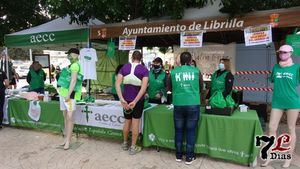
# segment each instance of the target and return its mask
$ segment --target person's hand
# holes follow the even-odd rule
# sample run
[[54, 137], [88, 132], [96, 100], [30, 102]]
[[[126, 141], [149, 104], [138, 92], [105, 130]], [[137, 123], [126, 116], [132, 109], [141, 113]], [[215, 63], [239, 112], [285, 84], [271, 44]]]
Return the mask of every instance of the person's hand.
[[209, 104], [209, 100], [207, 99], [205, 99], [205, 105], [208, 105]]
[[126, 110], [130, 109], [130, 107], [129, 107], [127, 102], [124, 100], [120, 100], [122, 107]]
[[161, 97], [160, 93], [157, 93], [155, 96], [156, 99], [160, 99]]
[[129, 103], [129, 105], [128, 105], [130, 109], [132, 109], [136, 106], [136, 102], [135, 101], [131, 101], [133, 102]]
[[149, 98], [149, 96], [147, 92], [145, 95], [145, 98]]
[[65, 102], [68, 102], [70, 100], [70, 96], [68, 94], [65, 98]]

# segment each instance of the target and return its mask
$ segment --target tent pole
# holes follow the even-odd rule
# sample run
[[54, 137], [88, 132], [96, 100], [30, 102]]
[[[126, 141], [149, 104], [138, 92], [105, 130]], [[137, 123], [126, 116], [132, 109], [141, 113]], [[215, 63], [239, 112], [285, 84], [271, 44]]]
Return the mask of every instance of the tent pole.
[[29, 54], [31, 63], [33, 61], [32, 54], [32, 49], [29, 49]]
[[9, 48], [5, 47], [5, 62], [6, 66], [5, 64], [6, 70], [6, 72], [8, 80], [10, 79], [9, 74], [9, 60], [8, 53], [8, 49]]
[[[87, 47], [90, 48], [92, 47], [90, 39], [90, 27], [88, 30], [88, 35], [89, 35], [87, 39]], [[88, 89], [88, 95], [91, 96], [91, 81], [89, 78], [87, 83]]]

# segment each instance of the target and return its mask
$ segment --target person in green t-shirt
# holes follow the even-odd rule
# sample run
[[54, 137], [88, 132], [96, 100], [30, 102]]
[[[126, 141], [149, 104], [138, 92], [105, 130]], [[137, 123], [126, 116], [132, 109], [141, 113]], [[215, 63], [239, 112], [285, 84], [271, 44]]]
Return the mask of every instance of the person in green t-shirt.
[[[296, 123], [300, 109], [300, 95], [297, 91], [297, 86], [299, 86], [300, 80], [300, 64], [294, 64], [291, 57], [293, 50], [292, 46], [286, 45], [282, 45], [278, 51], [280, 60], [278, 64], [274, 65], [270, 79], [273, 84], [274, 82], [272, 101], [272, 108], [270, 118], [269, 127], [268, 125], [269, 131], [268, 135], [276, 137], [277, 130], [279, 122], [285, 110], [287, 115], [287, 120], [290, 138], [290, 150], [287, 152], [292, 156], [294, 152], [296, 141]], [[285, 160], [283, 167], [286, 168], [290, 166], [292, 158]], [[270, 154], [269, 157], [266, 161], [262, 166], [267, 166], [270, 161]]]
[[[65, 132], [66, 136], [63, 145], [65, 150], [68, 150], [70, 146], [73, 129], [74, 124], [73, 123], [73, 116], [74, 112], [76, 109], [76, 101], [81, 100], [81, 93], [82, 81], [80, 84], [76, 84], [78, 83], [77, 77], [78, 79], [79, 74], [83, 74], [81, 67], [78, 60], [79, 54], [79, 50], [75, 48], [71, 48], [66, 54], [68, 54], [68, 59], [70, 60], [71, 64], [69, 68], [71, 72], [71, 78], [69, 88], [61, 87], [59, 88], [60, 102], [60, 110], [62, 110], [64, 115]], [[75, 85], [80, 85], [79, 90], [75, 91]], [[62, 76], [59, 78], [63, 78]]]
[[161, 104], [163, 99], [161, 98], [166, 97], [166, 78], [167, 76], [164, 70], [163, 69], [163, 62], [161, 58], [159, 57], [158, 57], [153, 60], [152, 68], [149, 73], [149, 84], [147, 89], [147, 93], [149, 97], [149, 103], [154, 103]]
[[[114, 98], [114, 99], [118, 101], [119, 99], [119, 98], [116, 91], [115, 84], [117, 77], [118, 74], [123, 65], [124, 64], [119, 64], [121, 65], [118, 65], [115, 71], [115, 72], [112, 77], [112, 87], [111, 92]], [[123, 91], [124, 86], [122, 82], [121, 86], [121, 90], [123, 93]]]
[[192, 55], [188, 52], [183, 52], [180, 56], [180, 60], [181, 66], [174, 68], [171, 72], [170, 86], [167, 88], [171, 89], [173, 97], [172, 100], [174, 107], [174, 113], [175, 139], [176, 157], [176, 161], [182, 161], [183, 151], [184, 129], [186, 132], [186, 164], [191, 164], [195, 159], [194, 151], [196, 136], [196, 132], [200, 115], [200, 95], [202, 87], [202, 76], [199, 69], [195, 67], [190, 65], [192, 60]]

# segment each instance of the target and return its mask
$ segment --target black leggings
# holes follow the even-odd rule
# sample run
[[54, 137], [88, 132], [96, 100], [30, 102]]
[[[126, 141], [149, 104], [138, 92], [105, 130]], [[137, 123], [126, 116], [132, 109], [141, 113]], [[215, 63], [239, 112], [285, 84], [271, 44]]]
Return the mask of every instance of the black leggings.
[[3, 117], [4, 115], [3, 110], [5, 99], [5, 91], [0, 91], [0, 125], [2, 125]]

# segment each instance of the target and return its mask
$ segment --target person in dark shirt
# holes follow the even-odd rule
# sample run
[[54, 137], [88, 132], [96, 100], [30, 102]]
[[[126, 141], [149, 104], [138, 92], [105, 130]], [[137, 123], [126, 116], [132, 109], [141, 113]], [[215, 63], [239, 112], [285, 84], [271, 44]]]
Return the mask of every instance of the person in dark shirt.
[[0, 70], [0, 82], [1, 80], [0, 87], [0, 129], [2, 128], [2, 124], [4, 112], [3, 110], [5, 99], [5, 89], [9, 86], [9, 82], [5, 73], [6, 72], [4, 72]]
[[215, 94], [214, 93], [214, 92], [221, 91], [223, 95], [224, 99], [225, 98], [231, 93], [234, 81], [234, 77], [231, 72], [230, 67], [230, 60], [228, 59], [221, 59], [219, 65], [219, 69], [213, 73], [212, 77], [211, 78], [211, 86], [209, 91], [206, 97], [206, 99], [208, 99]]

